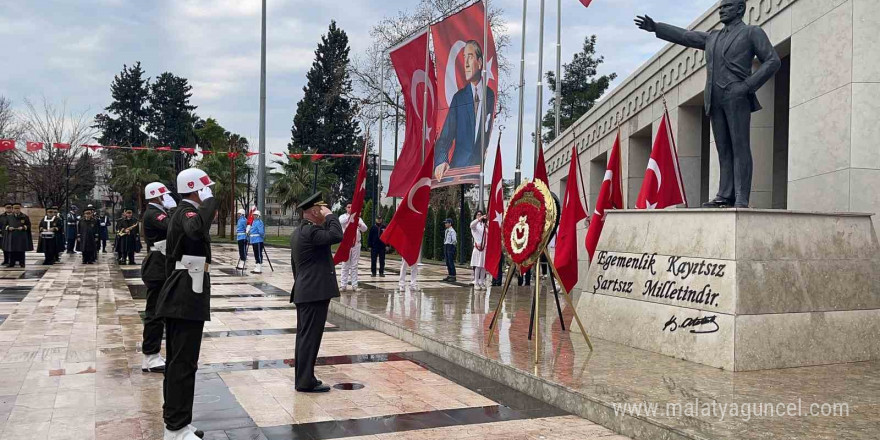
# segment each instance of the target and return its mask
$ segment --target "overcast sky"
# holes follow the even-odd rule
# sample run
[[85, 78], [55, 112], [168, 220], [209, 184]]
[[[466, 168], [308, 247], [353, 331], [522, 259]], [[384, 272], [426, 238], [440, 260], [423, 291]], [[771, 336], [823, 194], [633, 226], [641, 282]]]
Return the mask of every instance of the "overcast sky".
[[[0, 38], [4, 63], [0, 71], [0, 94], [12, 99], [15, 106], [20, 109], [24, 99], [40, 100], [43, 95], [58, 105], [65, 100], [70, 110], [98, 114], [110, 101], [110, 84], [123, 65], [140, 61], [147, 75], [153, 78], [166, 71], [188, 78], [194, 88], [192, 100], [201, 118], [214, 117], [228, 130], [247, 136], [256, 150], [259, 112], [260, 0], [0, 0]], [[362, 55], [369, 43], [369, 28], [383, 17], [414, 7], [418, 0], [268, 0], [267, 103], [267, 150], [285, 152], [292, 120], [318, 40], [333, 18], [348, 33], [354, 58]], [[576, 0], [562, 0], [562, 59], [565, 64], [582, 45], [585, 35], [598, 35], [598, 53], [606, 57], [599, 73], [617, 72], [615, 85], [628, 76], [664, 45], [652, 35], [638, 30], [631, 22], [637, 13], [685, 26], [714, 4], [716, 0], [595, 0], [587, 10]], [[539, 0], [528, 0], [524, 139], [534, 130]], [[490, 0], [490, 5], [503, 7], [512, 43], [506, 54], [513, 66], [510, 77], [501, 77], [502, 86], [517, 82], [520, 47], [522, 0]], [[555, 0], [546, 0], [544, 70], [555, 70], [557, 6]], [[516, 113], [500, 123], [507, 126], [502, 140], [505, 178], [512, 178], [514, 172]], [[391, 157], [393, 133], [386, 131], [384, 157]], [[524, 148], [523, 164], [532, 164], [532, 148]], [[491, 170], [494, 153], [487, 154], [487, 170]], [[531, 166], [524, 165], [523, 176], [531, 177]]]

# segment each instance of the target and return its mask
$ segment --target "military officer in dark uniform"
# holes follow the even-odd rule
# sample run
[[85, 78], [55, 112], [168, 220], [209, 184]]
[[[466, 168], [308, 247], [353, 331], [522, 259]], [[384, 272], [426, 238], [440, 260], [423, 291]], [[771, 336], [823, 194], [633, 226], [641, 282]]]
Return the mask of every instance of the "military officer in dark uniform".
[[77, 239], [79, 243], [79, 248], [82, 254], [82, 264], [94, 264], [97, 260], [97, 254], [99, 242], [98, 222], [94, 215], [95, 211], [94, 205], [89, 204], [85, 209], [83, 215], [80, 219], [78, 227]]
[[9, 217], [12, 215], [13, 207], [12, 203], [5, 203], [5, 210], [0, 216], [0, 247], [3, 251], [3, 261], [2, 266], [9, 266], [9, 254], [7, 250], [6, 251], [5, 240], [7, 235], [6, 232], [6, 226], [8, 222]]
[[58, 207], [52, 206], [46, 211], [46, 214], [40, 222], [39, 227], [40, 236], [38, 242], [37, 252], [44, 253], [43, 265], [51, 265], [58, 261], [59, 252], [58, 245], [59, 245], [58, 236], [63, 228], [63, 223], [57, 212]]
[[147, 254], [142, 263], [141, 272], [141, 277], [146, 288], [146, 300], [142, 349], [143, 353], [142, 372], [165, 372], [165, 361], [160, 352], [164, 328], [164, 321], [157, 316], [156, 309], [157, 300], [166, 278], [165, 272], [166, 237], [172, 214], [177, 205], [166, 186], [159, 182], [153, 182], [145, 186], [145, 199], [149, 202], [145, 210], [141, 221], [147, 246]]
[[4, 240], [5, 245], [4, 249], [9, 252], [9, 263], [7, 267], [14, 267], [17, 262], [23, 269], [25, 266], [25, 252], [33, 250], [33, 245], [31, 231], [31, 225], [29, 217], [21, 212], [21, 204], [14, 202], [12, 215], [7, 217]]
[[177, 188], [183, 199], [172, 215], [166, 238], [165, 282], [160, 292], [156, 307], [158, 317], [165, 319], [167, 360], [163, 385], [164, 397], [163, 414], [165, 425], [164, 440], [196, 440], [200, 438], [191, 424], [195, 381], [204, 322], [210, 320], [210, 278], [208, 274], [211, 261], [211, 244], [210, 229], [219, 205], [210, 188], [214, 183], [204, 171], [190, 167], [177, 176]]
[[331, 298], [340, 296], [336, 276], [331, 245], [340, 243], [344, 235], [340, 222], [323, 201], [320, 193], [316, 193], [301, 203], [298, 208], [302, 210], [303, 224], [294, 230], [291, 237], [291, 263], [294, 279], [294, 285], [291, 295], [291, 302], [296, 303], [297, 325], [295, 356], [295, 390], [302, 392], [328, 392], [330, 388], [315, 377], [314, 369], [323, 334]]

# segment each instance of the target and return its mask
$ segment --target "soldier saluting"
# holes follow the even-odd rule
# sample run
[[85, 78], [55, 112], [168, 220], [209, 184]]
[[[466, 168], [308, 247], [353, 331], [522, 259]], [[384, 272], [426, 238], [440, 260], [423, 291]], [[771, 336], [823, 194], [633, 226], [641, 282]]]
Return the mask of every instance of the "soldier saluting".
[[214, 183], [204, 171], [194, 168], [183, 170], [177, 177], [177, 189], [183, 199], [172, 215], [166, 238], [165, 282], [160, 292], [156, 307], [159, 317], [165, 319], [167, 360], [164, 381], [164, 398], [163, 413], [165, 425], [164, 440], [196, 440], [201, 438], [191, 424], [195, 381], [204, 322], [210, 320], [210, 278], [208, 274], [211, 257], [210, 227], [219, 205], [210, 188]]
[[291, 234], [291, 263], [294, 279], [294, 285], [291, 295], [291, 302], [296, 303], [297, 325], [295, 356], [295, 390], [301, 392], [326, 392], [331, 389], [314, 376], [314, 369], [322, 338], [331, 298], [340, 296], [336, 276], [331, 245], [339, 243], [343, 240], [343, 232], [339, 219], [329, 210], [320, 193], [316, 193], [301, 203], [298, 207], [302, 212], [303, 224]]
[[142, 349], [143, 355], [142, 372], [165, 372], [165, 362], [160, 353], [161, 345], [164, 329], [164, 321], [157, 316], [156, 303], [166, 278], [165, 274], [167, 234], [172, 215], [177, 205], [166, 186], [159, 182], [153, 182], [145, 186], [145, 199], [149, 202], [145, 210], [141, 221], [147, 246], [147, 255], [142, 262], [141, 277], [146, 288], [146, 300]]

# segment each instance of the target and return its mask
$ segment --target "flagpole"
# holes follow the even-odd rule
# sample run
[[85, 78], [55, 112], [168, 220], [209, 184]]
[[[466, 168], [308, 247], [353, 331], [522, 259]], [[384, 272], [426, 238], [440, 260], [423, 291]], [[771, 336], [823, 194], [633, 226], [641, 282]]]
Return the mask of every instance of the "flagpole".
[[[380, 97], [382, 101], [380, 108], [378, 143], [378, 158], [377, 173], [376, 188], [373, 218], [374, 224], [378, 216], [380, 201], [380, 191], [382, 167], [383, 128], [384, 114], [385, 109], [384, 86], [385, 73], [384, 64], [384, 51], [380, 60]], [[365, 144], [365, 154], [366, 154], [367, 143]]]
[[480, 150], [480, 179], [478, 203], [479, 209], [483, 209], [484, 205], [484, 176], [485, 154], [487, 147], [488, 138], [490, 134], [486, 129], [487, 116], [488, 108], [486, 99], [487, 95], [488, 80], [486, 59], [488, 54], [488, 47], [489, 7], [489, 0], [484, 0], [483, 49], [482, 72], [481, 108], [480, 125], [481, 142], [479, 146]]
[[[422, 115], [423, 123], [422, 127], [421, 152], [421, 162], [424, 163], [426, 154], [425, 147], [427, 135], [427, 97], [429, 77], [429, 53], [431, 33], [430, 30], [431, 26], [429, 24], [426, 29], [425, 67], [424, 69], [425, 75], [425, 84], [423, 90], [423, 98]], [[429, 18], [429, 22], [430, 24], [430, 16]]]
[[266, 0], [262, 0], [261, 47], [260, 113], [259, 120], [259, 156], [258, 163], [257, 204], [261, 212], [265, 213], [265, 187], [266, 179], [265, 172], [266, 162], [265, 158], [266, 148], [265, 138], [266, 126]]
[[540, 0], [539, 27], [539, 50], [537, 70], [536, 97], [535, 133], [534, 149], [535, 167], [537, 163], [538, 151], [540, 147], [541, 129], [541, 116], [543, 104], [543, 85], [542, 81], [543, 73], [543, 46], [545, 6], [545, 0]]
[[556, 56], [557, 54], [556, 65], [555, 104], [555, 134], [554, 139], [560, 137], [560, 119], [562, 75], [561, 68], [561, 23], [562, 7], [561, 0], [557, 0], [557, 33]]
[[522, 143], [524, 103], [524, 95], [525, 81], [524, 77], [525, 63], [526, 24], [527, 14], [527, 0], [523, 0], [522, 17], [521, 46], [520, 69], [518, 87], [519, 85], [519, 92], [518, 101], [519, 99], [518, 116], [517, 143], [515, 169], [514, 188], [519, 187], [521, 179]]

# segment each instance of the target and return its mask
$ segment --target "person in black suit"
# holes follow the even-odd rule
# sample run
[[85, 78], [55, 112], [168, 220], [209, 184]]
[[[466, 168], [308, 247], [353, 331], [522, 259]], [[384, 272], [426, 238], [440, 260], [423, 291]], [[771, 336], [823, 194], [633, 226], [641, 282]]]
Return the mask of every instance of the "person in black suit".
[[291, 234], [291, 264], [294, 280], [294, 284], [291, 294], [291, 302], [296, 304], [297, 324], [295, 355], [295, 390], [301, 392], [328, 392], [330, 388], [315, 377], [314, 370], [322, 338], [331, 298], [340, 297], [331, 245], [342, 242], [343, 232], [339, 219], [329, 210], [320, 193], [316, 193], [305, 200], [298, 207], [302, 212], [303, 223]]
[[[648, 16], [638, 16], [635, 20], [636, 25], [643, 30], [656, 33], [657, 38], [688, 47], [705, 50], [707, 79], [704, 94], [704, 109], [710, 117], [719, 159], [720, 180], [719, 189], [715, 199], [704, 203], [702, 207], [719, 208], [732, 206], [736, 208], [747, 208], [749, 204], [752, 174], [752, 159], [750, 147], [750, 113], [762, 109], [756, 97], [756, 91], [777, 72], [781, 65], [781, 61], [765, 32], [758, 26], [746, 25], [742, 20], [746, 10], [745, 0], [722, 0], [719, 7], [719, 18], [724, 24], [723, 29], [706, 32], [688, 30], [667, 24], [656, 22]], [[752, 72], [753, 61], [756, 56], [762, 65]]]
[[386, 252], [387, 248], [385, 243], [381, 241], [380, 237], [383, 233], [386, 227], [382, 218], [376, 218], [375, 223], [370, 229], [368, 239], [368, 245], [371, 251], [371, 273], [373, 277], [376, 277], [377, 271], [377, 259], [379, 263], [378, 272], [380, 277], [384, 277], [385, 261]]

